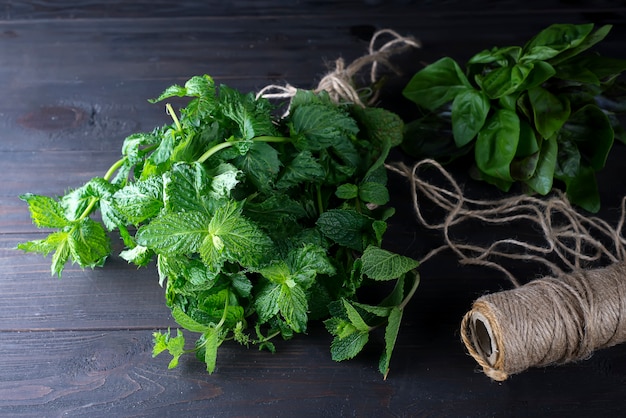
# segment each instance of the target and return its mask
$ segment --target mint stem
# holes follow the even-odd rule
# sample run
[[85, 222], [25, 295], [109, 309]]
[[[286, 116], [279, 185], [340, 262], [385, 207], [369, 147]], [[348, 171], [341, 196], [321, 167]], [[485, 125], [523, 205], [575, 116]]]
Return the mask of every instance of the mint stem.
[[[113, 164], [107, 171], [104, 176], [104, 180], [109, 181], [115, 172], [126, 162], [127, 158], [125, 157], [120, 159]], [[89, 216], [99, 199], [98, 197], [91, 197], [88, 205], [80, 216], [77, 220], [80, 221], [84, 219]]]
[[[218, 152], [224, 149], [232, 146], [239, 143], [245, 142], [245, 140], [238, 140], [234, 141], [226, 141], [216, 145], [211, 148], [205, 152], [202, 156], [198, 158], [197, 162], [203, 163], [212, 156]], [[275, 143], [283, 142], [287, 142], [291, 139], [286, 137], [262, 136], [252, 138], [253, 141], [266, 142], [277, 142]]]

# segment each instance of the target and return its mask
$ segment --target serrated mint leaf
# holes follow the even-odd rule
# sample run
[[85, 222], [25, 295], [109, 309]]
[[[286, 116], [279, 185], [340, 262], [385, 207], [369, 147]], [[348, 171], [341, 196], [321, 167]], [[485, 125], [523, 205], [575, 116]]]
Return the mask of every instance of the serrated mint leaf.
[[110, 242], [107, 233], [101, 224], [89, 218], [86, 218], [75, 224], [70, 230], [68, 236], [68, 243], [71, 259], [82, 267], [95, 267], [100, 265], [111, 252]]
[[280, 178], [276, 184], [277, 189], [286, 189], [305, 183], [315, 182], [324, 180], [325, 174], [325, 170], [310, 151], [306, 150], [297, 154], [284, 168], [280, 177]]
[[388, 190], [386, 186], [382, 184], [374, 182], [365, 182], [358, 187], [358, 194], [361, 200], [368, 203], [372, 203], [376, 205], [384, 205], [388, 203], [390, 198]]
[[208, 234], [209, 217], [207, 214], [199, 212], [183, 212], [181, 213], [165, 213], [154, 219], [147, 225], [142, 226], [137, 232], [136, 237], [138, 244], [149, 248], [160, 254], [169, 255], [186, 254], [190, 254], [198, 252], [203, 241]]
[[68, 260], [70, 255], [68, 241], [68, 231], [59, 231], [50, 234], [44, 239], [30, 241], [18, 244], [17, 248], [26, 252], [34, 252], [47, 256], [49, 253], [54, 252], [51, 264], [51, 274], [60, 277], [65, 265]]
[[271, 113], [272, 107], [266, 99], [256, 99], [253, 93], [244, 94], [225, 86], [220, 86], [219, 96], [221, 108], [224, 115], [235, 123], [239, 131], [239, 137], [245, 140], [249, 140], [257, 136], [268, 135], [273, 135], [277, 132], [272, 121]]
[[208, 235], [200, 249], [201, 256], [207, 261], [212, 260], [216, 253], [222, 255], [227, 259], [247, 267], [259, 266], [270, 255], [273, 244], [270, 238], [253, 223], [242, 215], [242, 209], [241, 205], [231, 201], [217, 208], [208, 226]]
[[278, 153], [276, 149], [267, 143], [255, 141], [251, 144], [247, 153], [234, 159], [232, 162], [236, 167], [244, 173], [248, 180], [252, 182], [255, 186], [261, 190], [268, 190], [273, 186], [280, 170], [281, 163], [278, 157]]
[[321, 214], [316, 223], [322, 233], [329, 238], [339, 244], [350, 248], [359, 251], [363, 250], [365, 236], [370, 229], [372, 223], [372, 219], [352, 209], [331, 209]]
[[123, 250], [119, 255], [120, 257], [130, 263], [132, 263], [138, 266], [146, 266], [152, 259], [154, 255], [154, 252], [146, 247], [138, 245], [131, 249]]
[[369, 138], [374, 144], [381, 145], [387, 142], [393, 146], [401, 145], [404, 135], [404, 122], [398, 115], [385, 109], [378, 107], [368, 107], [364, 108], [355, 106], [352, 109], [352, 113], [357, 121], [364, 126], [364, 130], [367, 134]]
[[227, 198], [230, 197], [231, 192], [239, 182], [242, 172], [231, 164], [226, 163], [222, 163], [213, 169], [208, 171], [208, 175], [211, 177], [210, 188], [210, 195], [215, 199]]
[[209, 177], [203, 166], [198, 163], [177, 163], [168, 172], [163, 175], [163, 200], [166, 209], [174, 211], [193, 211], [202, 212], [207, 210], [206, 196], [208, 192]]
[[289, 265], [291, 276], [295, 282], [307, 289], [313, 282], [317, 274], [326, 274], [331, 275], [335, 274], [336, 270], [326, 253], [326, 250], [319, 246], [308, 244], [301, 247], [291, 250], [287, 256], [287, 264]]
[[195, 332], [205, 332], [209, 327], [196, 321], [192, 317], [187, 314], [179, 307], [174, 307], [172, 310], [172, 316], [177, 323], [182, 327], [190, 331]]
[[388, 374], [390, 361], [397, 338], [403, 314], [403, 310], [397, 307], [394, 307], [389, 314], [388, 321], [385, 331], [385, 349], [379, 361], [379, 370], [383, 375], [385, 380]]
[[365, 250], [361, 257], [362, 263], [362, 273], [368, 277], [375, 280], [390, 280], [399, 278], [409, 271], [418, 267], [419, 262], [411, 258], [399, 255], [375, 246], [368, 246]]
[[162, 185], [163, 185], [161, 176], [154, 176], [128, 185], [116, 192], [113, 197], [117, 211], [128, 220], [129, 223], [137, 225], [148, 219], [155, 217], [160, 212], [163, 207]]
[[279, 310], [278, 299], [281, 292], [281, 285], [273, 282], [268, 282], [259, 291], [254, 301], [254, 305], [259, 318], [260, 323], [265, 323], [272, 317], [278, 314]]
[[220, 343], [219, 330], [214, 328], [209, 328], [203, 335], [202, 341], [204, 349], [204, 361], [206, 364], [206, 369], [209, 374], [213, 373], [216, 367], [217, 353]]
[[361, 351], [369, 339], [369, 333], [366, 331], [359, 331], [354, 328], [354, 332], [351, 333], [342, 337], [336, 336], [331, 343], [331, 356], [334, 361], [341, 361], [353, 358]]
[[46, 196], [37, 195], [28, 193], [20, 196], [20, 198], [28, 203], [32, 220], [35, 225], [40, 228], [62, 228], [68, 225], [70, 222], [65, 216], [64, 210], [60, 203], [54, 199]]
[[362, 331], [369, 332], [370, 328], [368, 324], [364, 320], [359, 313], [346, 299], [342, 299], [342, 301], [345, 311], [350, 322], [355, 328], [358, 331]]
[[356, 198], [359, 194], [359, 186], [352, 184], [342, 184], [336, 189], [335, 194], [338, 198], [347, 200]]
[[342, 139], [354, 135], [358, 132], [358, 127], [355, 121], [341, 108], [330, 103], [321, 103], [323, 102], [300, 104], [297, 100], [292, 103], [292, 107], [290, 117], [290, 135], [293, 140], [295, 146], [300, 150], [320, 150], [333, 146]]
[[306, 331], [308, 318], [307, 314], [308, 304], [304, 290], [298, 284], [292, 285], [286, 283], [281, 286], [277, 302], [281, 315], [285, 321], [294, 331], [299, 333]]

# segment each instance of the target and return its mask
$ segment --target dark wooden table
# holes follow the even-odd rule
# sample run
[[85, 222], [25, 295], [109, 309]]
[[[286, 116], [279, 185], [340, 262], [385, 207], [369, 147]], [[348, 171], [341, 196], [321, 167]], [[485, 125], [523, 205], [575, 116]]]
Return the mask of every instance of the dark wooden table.
[[[133, 132], [148, 131], [169, 121], [162, 106], [147, 103], [169, 85], [206, 72], [227, 85], [252, 92], [274, 81], [311, 89], [337, 57], [352, 60], [366, 52], [367, 42], [375, 29], [390, 28], [423, 41], [413, 66], [447, 55], [462, 61], [480, 49], [521, 43], [553, 22], [615, 24], [612, 33], [602, 45], [602, 52], [626, 59], [626, 4], [622, 1], [390, 1], [161, 1], [0, 1], [0, 295], [0, 416], [80, 416], [360, 416], [619, 416], [626, 407], [626, 345], [603, 350], [580, 364], [531, 370], [498, 384], [480, 373], [459, 339], [459, 321], [474, 299], [483, 293], [507, 287], [506, 281], [480, 270], [460, 267], [451, 259], [423, 265], [421, 286], [405, 317], [387, 381], [383, 381], [376, 368], [380, 346], [375, 345], [350, 362], [334, 363], [328, 354], [331, 338], [319, 323], [307, 334], [279, 344], [275, 355], [226, 343], [220, 350], [216, 374], [209, 376], [201, 363], [188, 356], [177, 369], [168, 370], [166, 356], [151, 359], [152, 332], [175, 325], [167, 309], [154, 266], [138, 270], [114, 255], [103, 269], [85, 270], [69, 266], [61, 280], [49, 276], [49, 259], [13, 250], [17, 243], [44, 236], [31, 225], [26, 205], [16, 197], [25, 192], [54, 195], [103, 173], [118, 156], [122, 140]], [[431, 236], [422, 233], [412, 218], [406, 183], [395, 177], [392, 197], [399, 214], [392, 221], [388, 246], [419, 259]], [[607, 216], [613, 216], [620, 196], [625, 194], [622, 149], [613, 155], [601, 184]]]

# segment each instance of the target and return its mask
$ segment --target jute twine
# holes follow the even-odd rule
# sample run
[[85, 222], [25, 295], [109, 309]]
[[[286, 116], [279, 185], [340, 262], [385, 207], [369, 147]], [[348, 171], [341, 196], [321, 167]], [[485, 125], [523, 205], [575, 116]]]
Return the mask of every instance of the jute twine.
[[[327, 91], [334, 103], [352, 103], [362, 107], [373, 104], [377, 100], [378, 91], [372, 92], [369, 87], [364, 89], [358, 88], [355, 84], [356, 75], [368, 67], [370, 68], [369, 81], [373, 85], [379, 80], [379, 67], [383, 66], [397, 74], [401, 72], [389, 61], [392, 56], [403, 52], [408, 48], [420, 48], [421, 44], [419, 40], [409, 36], [403, 36], [390, 29], [383, 29], [374, 33], [369, 44], [368, 53], [356, 59], [347, 66], [343, 58], [337, 59], [334, 63], [334, 68], [321, 79], [314, 91], [316, 92]], [[298, 89], [288, 83], [284, 85], [272, 84], [264, 87], [257, 93], [257, 97], [263, 97], [269, 99], [288, 99], [293, 97]], [[379, 39], [385, 36], [392, 38], [377, 48]], [[367, 96], [367, 102], [363, 101]]]
[[[582, 214], [571, 205], [563, 194], [556, 192], [552, 197], [540, 198], [525, 195], [493, 200], [479, 200], [467, 198], [460, 186], [442, 166], [433, 160], [423, 160], [411, 167], [399, 163], [387, 165], [389, 169], [409, 179], [413, 206], [419, 223], [427, 228], [442, 230], [446, 244], [433, 250], [421, 261], [425, 261], [448, 248], [458, 256], [461, 263], [491, 267], [503, 272], [513, 285], [514, 289], [483, 296], [475, 301], [471, 309], [462, 320], [461, 337], [469, 353], [492, 379], [500, 381], [529, 368], [582, 360], [590, 356], [593, 351], [626, 341], [626, 242], [622, 235], [625, 218], [625, 198], [617, 227], [611, 227], [605, 220]], [[523, 221], [542, 236], [542, 245], [511, 237], [496, 241], [486, 246], [453, 240], [451, 230], [465, 222], [506, 226], [515, 221]], [[520, 260], [530, 263], [535, 262], [550, 269], [552, 275], [532, 281], [522, 287], [513, 273], [506, 268], [503, 259]], [[421, 199], [433, 202], [445, 213], [443, 220], [431, 221], [422, 211]], [[438, 171], [447, 183], [448, 187], [436, 186], [421, 177], [422, 168]], [[609, 266], [588, 268], [602, 262]]]

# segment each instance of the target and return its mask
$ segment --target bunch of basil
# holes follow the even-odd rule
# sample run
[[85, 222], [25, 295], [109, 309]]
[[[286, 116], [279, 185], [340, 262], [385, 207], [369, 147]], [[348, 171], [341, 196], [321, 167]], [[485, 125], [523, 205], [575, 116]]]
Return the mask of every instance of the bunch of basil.
[[[521, 182], [526, 192], [535, 192], [544, 195], [552, 190], [555, 179], [561, 181], [571, 202], [591, 212], [598, 212], [600, 201], [595, 172], [603, 168], [615, 138], [626, 142], [615, 113], [626, 108], [618, 96], [624, 92], [617, 81], [622, 71], [626, 70], [626, 60], [609, 58], [590, 52], [590, 48], [605, 38], [611, 29], [610, 24], [596, 29], [593, 24], [553, 24], [539, 33], [523, 46], [495, 47], [476, 54], [468, 61], [465, 71], [450, 57], [443, 58], [427, 66], [415, 74], [403, 91], [404, 96], [418, 105], [422, 112], [418, 118], [407, 124], [403, 148], [409, 154], [417, 158], [431, 157], [449, 161], [474, 150], [471, 173], [475, 178], [486, 181], [507, 192], [515, 182]], [[451, 135], [441, 135], [442, 130], [451, 131]]]

